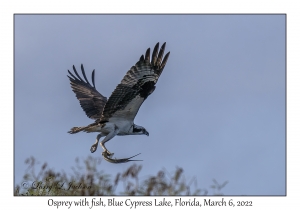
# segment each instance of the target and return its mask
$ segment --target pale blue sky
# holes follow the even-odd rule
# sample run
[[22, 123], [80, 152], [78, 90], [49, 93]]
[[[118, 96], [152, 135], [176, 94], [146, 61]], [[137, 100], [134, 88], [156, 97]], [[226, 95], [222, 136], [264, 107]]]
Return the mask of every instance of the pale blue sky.
[[[178, 166], [183, 168], [187, 179], [196, 176], [199, 188], [209, 188], [214, 178], [220, 182], [230, 181], [222, 192], [226, 195], [285, 195], [285, 188], [285, 65], [285, 15], [41, 15], [16, 15], [15, 21], [15, 183], [19, 183], [25, 170], [24, 160], [30, 156], [34, 156], [41, 162], [46, 162], [56, 170], [70, 171], [76, 157], [84, 158], [91, 154], [89, 150], [96, 137], [96, 133], [71, 135], [66, 132], [72, 127], [86, 125], [94, 121], [86, 117], [70, 87], [66, 69], [71, 69], [73, 64], [79, 69], [82, 62], [89, 79], [92, 69], [96, 70], [95, 80], [98, 91], [108, 97], [131, 66], [135, 64], [148, 47], [152, 49], [157, 42], [167, 42], [166, 52], [171, 51], [168, 62], [157, 84], [156, 90], [143, 104], [135, 120], [136, 124], [144, 126], [149, 132], [150, 136], [136, 136], [116, 137], [107, 143], [107, 148], [114, 153], [116, 157], [127, 157], [142, 152], [138, 159], [143, 159], [142, 175], [151, 175], [164, 167], [171, 172]], [[100, 167], [108, 173], [115, 174], [127, 168], [130, 164], [112, 164], [102, 160]], [[91, 156], [101, 157], [101, 148]]]

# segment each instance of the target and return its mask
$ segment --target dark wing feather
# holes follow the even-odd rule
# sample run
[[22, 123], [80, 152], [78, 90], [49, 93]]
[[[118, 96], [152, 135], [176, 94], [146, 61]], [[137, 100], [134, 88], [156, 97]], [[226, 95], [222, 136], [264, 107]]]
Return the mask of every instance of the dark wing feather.
[[170, 52], [169, 52], [163, 57], [165, 47], [166, 43], [163, 44], [158, 55], [159, 42], [157, 43], [154, 49], [152, 56], [152, 60], [150, 62], [150, 48], [146, 50], [145, 57], [142, 55], [139, 60], [126, 74], [119, 85], [118, 85], [109, 98], [105, 106], [101, 117], [100, 122], [106, 122], [113, 118], [128, 120], [133, 121], [140, 107], [144, 101], [155, 89], [155, 85], [165, 66], [169, 56]]
[[85, 80], [82, 79], [77, 72], [75, 67], [73, 64], [73, 69], [76, 76], [75, 76], [68, 70], [70, 76], [68, 75], [72, 89], [80, 103], [81, 106], [85, 112], [88, 117], [92, 119], [99, 119], [101, 116], [101, 114], [105, 105], [107, 101], [107, 98], [102, 95], [96, 90], [94, 80], [94, 71], [93, 69], [92, 76], [92, 81], [93, 87], [88, 81], [82, 64], [81, 67], [82, 74]]

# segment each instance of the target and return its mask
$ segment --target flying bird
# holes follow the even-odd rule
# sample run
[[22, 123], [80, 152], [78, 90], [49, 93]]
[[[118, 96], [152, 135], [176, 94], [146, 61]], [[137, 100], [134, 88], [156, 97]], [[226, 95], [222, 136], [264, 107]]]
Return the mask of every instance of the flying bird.
[[140, 107], [150, 94], [155, 90], [156, 84], [167, 62], [170, 52], [168, 52], [164, 57], [164, 52], [166, 43], [163, 44], [158, 53], [159, 43], [157, 43], [154, 48], [151, 59], [150, 58], [150, 48], [147, 49], [145, 56], [143, 54], [137, 63], [129, 69], [125, 76], [117, 86], [108, 99], [96, 90], [95, 83], [95, 69], [92, 73], [92, 86], [86, 76], [83, 65], [81, 63], [81, 69], [84, 80], [82, 79], [76, 70], [75, 66], [73, 64], [73, 70], [75, 75], [68, 70], [71, 87], [87, 116], [95, 121], [94, 123], [81, 127], [74, 127], [67, 133], [74, 134], [82, 131], [87, 132], [99, 132], [96, 138], [96, 142], [92, 145], [90, 150], [92, 153], [96, 151], [101, 137], [105, 137], [100, 143], [100, 144], [104, 151], [102, 154], [109, 162], [124, 162], [131, 161], [130, 158], [126, 159], [109, 159], [114, 155], [106, 148], [105, 143], [107, 142], [117, 135], [119, 136], [128, 135], [150, 135], [144, 127], [134, 124], [134, 119]]

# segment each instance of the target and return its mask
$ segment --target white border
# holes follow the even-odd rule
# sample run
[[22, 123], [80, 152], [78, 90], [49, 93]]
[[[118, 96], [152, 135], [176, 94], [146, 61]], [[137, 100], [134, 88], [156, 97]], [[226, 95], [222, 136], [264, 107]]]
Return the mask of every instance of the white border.
[[[31, 0], [23, 1], [18, 0], [2, 2], [1, 7], [1, 37], [0, 41], [1, 51], [1, 94], [2, 98], [1, 109], [1, 165], [2, 174], [6, 173], [2, 178], [1, 198], [3, 206], [7, 209], [11, 209], [29, 207], [32, 209], [43, 209], [47, 207], [47, 202], [50, 197], [37, 197], [33, 198], [13, 197], [13, 86], [13, 14], [18, 13], [127, 13], [198, 13], [224, 13], [276, 13], [287, 14], [287, 113], [287, 157], [288, 162], [287, 183], [287, 197], [232, 197], [235, 200], [252, 200], [254, 205], [252, 208], [257, 209], [265, 209], [265, 207], [272, 207], [272, 209], [277, 209], [296, 207], [298, 203], [298, 199], [297, 195], [299, 183], [298, 179], [299, 175], [299, 154], [299, 109], [300, 105], [298, 100], [299, 96], [299, 70], [300, 72], [299, 63], [299, 25], [299, 11], [296, 1], [273, 1], [253, 0], [249, 1], [231, 0], [189, 1], [191, 0], [179, 1], [161, 1], [153, 0], [144, 2], [142, 1], [117, 1], [113, 0], [107, 1], [80, 1], [80, 5], [73, 1], [64, 1], [59, 0], [45, 1], [35, 1]], [[156, 199], [154, 197], [134, 197], [134, 201], [151, 200]], [[80, 197], [57, 197], [56, 200], [79, 200]], [[128, 197], [119, 197], [120, 201]], [[177, 197], [167, 197], [173, 200]], [[198, 197], [202, 201], [205, 197]], [[224, 197], [228, 201], [231, 197]], [[217, 200], [215, 196], [210, 199]]]

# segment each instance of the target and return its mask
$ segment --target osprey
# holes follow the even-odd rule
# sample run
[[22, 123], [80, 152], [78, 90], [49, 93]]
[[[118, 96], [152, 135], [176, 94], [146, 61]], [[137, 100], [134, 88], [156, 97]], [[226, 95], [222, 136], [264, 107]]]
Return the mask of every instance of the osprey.
[[[92, 85], [88, 82], [82, 63], [81, 65], [81, 69], [84, 79], [81, 78], [73, 64], [74, 75], [68, 70], [70, 82], [72, 89], [80, 103], [82, 108], [88, 117], [95, 120], [95, 122], [89, 125], [82, 127], [73, 127], [68, 133], [73, 134], [81, 131], [88, 132], [99, 132], [96, 138], [96, 142], [92, 145], [90, 150], [92, 153], [96, 151], [101, 137], [106, 137], [99, 143], [104, 150], [103, 155], [109, 161], [113, 154], [106, 149], [105, 144], [107, 142], [117, 135], [121, 136], [126, 135], [150, 135], [144, 127], [134, 124], [134, 119], [140, 107], [150, 94], [155, 90], [156, 84], [167, 62], [170, 52], [168, 52], [164, 57], [164, 52], [166, 43], [163, 44], [158, 54], [159, 43], [157, 43], [154, 48], [151, 60], [150, 59], [150, 48], [148, 48], [145, 54], [141, 56], [139, 60], [135, 65], [131, 67], [122, 80], [117, 86], [108, 99], [101, 94], [96, 89], [94, 80], [95, 74], [95, 69], [92, 73]], [[122, 162], [127, 162], [130, 158], [126, 159], [118, 159]]]

